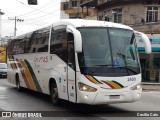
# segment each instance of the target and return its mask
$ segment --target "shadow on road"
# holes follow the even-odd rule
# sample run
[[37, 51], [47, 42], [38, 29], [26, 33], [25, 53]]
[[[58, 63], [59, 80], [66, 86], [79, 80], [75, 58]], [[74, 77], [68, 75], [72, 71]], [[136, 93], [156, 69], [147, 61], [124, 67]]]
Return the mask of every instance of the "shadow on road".
[[[52, 105], [54, 109], [53, 111], [45, 111], [47, 112], [47, 116], [56, 117], [88, 117], [102, 116], [106, 117], [111, 116], [109, 117], [116, 116], [126, 116], [126, 114], [130, 114], [131, 112], [121, 109], [108, 105], [93, 105], [81, 104], [77, 104], [62, 100], [60, 105], [58, 106], [53, 106], [50, 100], [50, 96], [48, 95], [36, 92], [26, 89], [21, 89], [23, 90], [19, 93], [27, 94], [26, 95], [34, 98], [35, 99], [40, 100], [46, 103], [50, 106]], [[8, 88], [12, 91], [15, 91], [16, 93], [16, 88], [14, 87], [10, 87], [12, 88]], [[56, 112], [55, 110], [56, 107]]]

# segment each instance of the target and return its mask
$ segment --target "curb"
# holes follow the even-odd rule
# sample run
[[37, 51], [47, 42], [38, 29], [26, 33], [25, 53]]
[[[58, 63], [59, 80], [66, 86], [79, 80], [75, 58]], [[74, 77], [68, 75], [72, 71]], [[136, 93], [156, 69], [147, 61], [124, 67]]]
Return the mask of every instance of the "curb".
[[157, 84], [153, 83], [144, 83], [140, 84], [142, 85], [142, 90], [146, 90], [155, 91], [160, 91], [160, 83], [155, 83]]

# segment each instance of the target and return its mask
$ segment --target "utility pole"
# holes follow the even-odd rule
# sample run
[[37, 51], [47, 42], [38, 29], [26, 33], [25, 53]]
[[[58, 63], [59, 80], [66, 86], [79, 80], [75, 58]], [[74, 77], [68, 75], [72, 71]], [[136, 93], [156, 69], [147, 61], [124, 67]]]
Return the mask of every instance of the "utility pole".
[[1, 40], [2, 34], [1, 32], [2, 26], [1, 16], [5, 14], [3, 11], [2, 13], [0, 8], [0, 34], [1, 46], [2, 44], [2, 38]]
[[15, 21], [14, 25], [15, 23], [14, 30], [14, 36], [16, 36], [17, 26], [17, 22], [24, 22], [24, 19], [17, 19], [16, 15], [15, 18], [7, 18], [10, 20], [14, 20]]
[[16, 30], [17, 32], [16, 23], [17, 19], [15, 15], [15, 20], [14, 18], [15, 22], [14, 32], [14, 36], [16, 36]]

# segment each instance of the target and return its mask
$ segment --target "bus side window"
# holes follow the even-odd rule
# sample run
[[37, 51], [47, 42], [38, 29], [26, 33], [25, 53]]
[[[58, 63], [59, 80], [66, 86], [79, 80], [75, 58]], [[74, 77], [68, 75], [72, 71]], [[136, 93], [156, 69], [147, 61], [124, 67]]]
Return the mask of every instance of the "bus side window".
[[31, 42], [30, 40], [32, 33], [28, 33], [25, 37], [24, 40], [25, 38], [24, 42], [25, 40], [24, 53], [29, 53], [29, 52], [31, 45], [30, 41]]
[[9, 42], [7, 49], [8, 53], [8, 55], [12, 55], [16, 53], [13, 52], [15, 52], [14, 48], [16, 47], [14, 47], [17, 41], [14, 39], [13, 40]]
[[36, 41], [36, 37], [37, 31], [34, 31], [31, 36], [29, 40], [29, 45], [31, 45], [27, 47], [29, 47], [29, 51], [27, 52], [31, 53], [35, 53]]
[[68, 66], [69, 66], [75, 70], [75, 58], [74, 45], [74, 37], [72, 33], [68, 33], [67, 35], [68, 47]]
[[45, 28], [39, 31], [39, 34], [37, 38], [37, 52], [48, 52], [48, 47], [49, 37], [50, 27], [46, 27], [48, 28]]
[[16, 55], [17, 53], [17, 44], [18, 40], [16, 39], [15, 38], [15, 43], [13, 47], [13, 54]]
[[25, 39], [24, 40], [25, 36], [24, 34], [24, 36], [20, 36], [17, 40], [18, 40], [16, 45], [17, 47], [17, 54], [23, 54], [24, 53]]
[[26, 49], [27, 52], [29, 49], [29, 53], [44, 52], [48, 52], [48, 47], [49, 37], [50, 27], [46, 27], [48, 28], [39, 29], [41, 30], [34, 31], [30, 37], [31, 38], [27, 41], [28, 43], [28, 47]]
[[65, 25], [64, 27], [62, 26], [57, 26], [55, 30], [55, 28], [52, 29], [51, 40], [50, 52], [51, 54], [55, 54], [60, 58], [66, 63], [68, 62], [68, 58], [67, 45], [67, 34], [65, 30]]

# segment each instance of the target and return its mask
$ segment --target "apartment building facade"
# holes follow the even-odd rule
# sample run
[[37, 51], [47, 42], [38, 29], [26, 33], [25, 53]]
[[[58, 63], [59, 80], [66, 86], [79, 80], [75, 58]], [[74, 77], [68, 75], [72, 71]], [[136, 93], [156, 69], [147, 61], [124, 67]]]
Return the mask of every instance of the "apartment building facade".
[[79, 5], [83, 2], [87, 2], [88, 0], [83, 1], [79, 0], [64, 0], [62, 1], [61, 2], [61, 11], [64, 11], [65, 14], [68, 14], [70, 19], [75, 18], [86, 18], [86, 20], [88, 15], [89, 18], [87, 19], [97, 19], [97, 14], [94, 13], [97, 13], [95, 8], [94, 8], [90, 6], [81, 6]]

